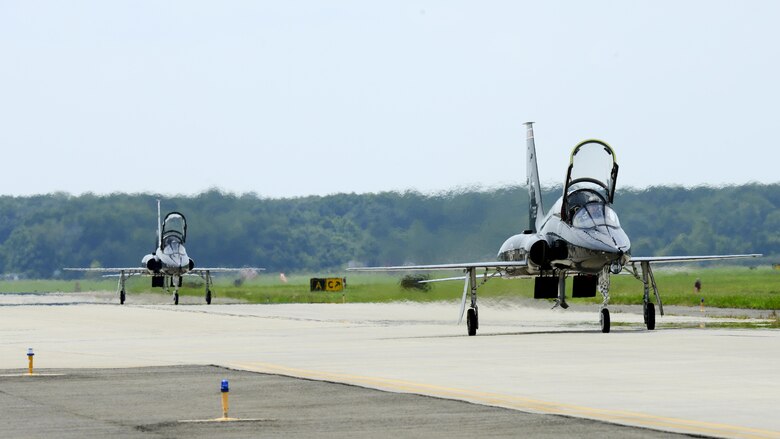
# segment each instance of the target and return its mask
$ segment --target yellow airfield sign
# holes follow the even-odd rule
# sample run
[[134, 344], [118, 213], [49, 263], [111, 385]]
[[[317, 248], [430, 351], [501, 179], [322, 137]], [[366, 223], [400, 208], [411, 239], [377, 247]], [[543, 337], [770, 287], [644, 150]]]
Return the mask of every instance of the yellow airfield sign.
[[332, 292], [343, 291], [346, 282], [346, 278], [310, 278], [310, 291], [323, 291]]

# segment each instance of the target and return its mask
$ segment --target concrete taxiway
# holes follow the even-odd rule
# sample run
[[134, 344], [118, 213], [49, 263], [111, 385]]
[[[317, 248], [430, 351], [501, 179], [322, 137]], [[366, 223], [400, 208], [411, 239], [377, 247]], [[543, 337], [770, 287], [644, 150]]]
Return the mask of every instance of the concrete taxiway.
[[701, 315], [659, 317], [659, 330], [649, 332], [641, 328], [641, 314], [613, 312], [613, 333], [600, 334], [594, 311], [538, 309], [511, 302], [484, 302], [480, 308], [480, 328], [478, 337], [465, 337], [465, 328], [455, 326], [456, 303], [410, 304], [232, 305], [163, 305], [78, 303], [57, 305], [22, 304], [0, 296], [0, 369], [22, 369], [26, 364], [26, 348], [34, 347], [36, 367], [45, 369], [120, 368], [157, 366], [216, 365], [234, 369], [350, 384], [387, 391], [412, 393], [542, 414], [554, 414], [660, 430], [719, 437], [780, 437], [780, 420], [775, 413], [780, 401], [780, 380], [776, 371], [780, 360], [780, 330], [712, 329], [712, 324], [729, 320]]

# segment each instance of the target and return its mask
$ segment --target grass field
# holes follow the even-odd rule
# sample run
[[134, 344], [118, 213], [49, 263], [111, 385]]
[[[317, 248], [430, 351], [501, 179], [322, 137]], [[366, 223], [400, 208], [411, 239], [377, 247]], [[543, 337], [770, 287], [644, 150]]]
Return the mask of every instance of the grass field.
[[[230, 277], [217, 278], [213, 290], [217, 297], [230, 297], [253, 303], [325, 303], [459, 300], [462, 292], [463, 281], [433, 283], [429, 291], [409, 290], [402, 289], [399, 282], [404, 274], [367, 274], [347, 273], [347, 289], [343, 293], [309, 292], [309, 275], [290, 275], [287, 283], [282, 283], [276, 274], [266, 274], [237, 286]], [[668, 305], [699, 306], [702, 297], [707, 307], [762, 309], [775, 310], [780, 309], [780, 271], [765, 267], [675, 268], [659, 267], [654, 271], [663, 302]], [[116, 291], [116, 280], [98, 278], [74, 281], [42, 280], [0, 281], [0, 292], [59, 292]], [[533, 281], [528, 279], [494, 279], [479, 287], [479, 297], [533, 297]], [[612, 276], [611, 304], [641, 304], [643, 284], [630, 275]], [[202, 280], [189, 276], [179, 294], [200, 296], [204, 294]], [[162, 292], [158, 289], [151, 290], [149, 278], [132, 278], [127, 282], [128, 292]], [[570, 299], [573, 303], [600, 303], [602, 298], [598, 294], [596, 298]], [[693, 285], [698, 277], [703, 285], [701, 295], [694, 294]], [[449, 273], [432, 273], [438, 277], [448, 277]], [[326, 274], [316, 274], [322, 278]], [[571, 289], [571, 281], [566, 286]], [[334, 276], [345, 276], [341, 273]]]

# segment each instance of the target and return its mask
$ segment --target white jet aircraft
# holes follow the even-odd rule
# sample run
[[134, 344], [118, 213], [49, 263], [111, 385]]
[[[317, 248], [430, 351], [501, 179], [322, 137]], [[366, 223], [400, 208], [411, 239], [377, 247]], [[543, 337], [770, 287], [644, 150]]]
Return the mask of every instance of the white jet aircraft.
[[[427, 282], [465, 279], [458, 323], [462, 320], [466, 302], [470, 291], [470, 306], [467, 313], [467, 331], [470, 336], [476, 335], [478, 327], [477, 278], [481, 276], [484, 282], [494, 277], [535, 277], [534, 298], [541, 299], [556, 298], [556, 306], [568, 308], [565, 295], [565, 281], [567, 276], [573, 276], [572, 297], [595, 297], [597, 288], [603, 297], [600, 313], [601, 330], [605, 333], [610, 332], [609, 297], [610, 274], [617, 274], [625, 270], [644, 283], [644, 320], [648, 330], [655, 329], [655, 307], [650, 298], [651, 286], [660, 311], [663, 316], [663, 307], [650, 264], [745, 258], [762, 256], [756, 254], [687, 256], [632, 257], [629, 238], [621, 227], [618, 217], [612, 207], [618, 170], [614, 152], [608, 144], [599, 140], [586, 140], [575, 146], [571, 156], [562, 195], [545, 216], [539, 180], [532, 122], [527, 122], [527, 184], [529, 191], [529, 230], [508, 238], [501, 247], [495, 261], [424, 265], [348, 268], [353, 271], [449, 270], [464, 269], [465, 276], [431, 280]], [[476, 274], [481, 269], [485, 270], [484, 274]]]
[[120, 276], [118, 285], [120, 304], [124, 304], [126, 293], [126, 279], [131, 276], [136, 275], [152, 276], [152, 287], [164, 288], [168, 291], [173, 288], [173, 303], [178, 305], [179, 299], [178, 289], [182, 286], [182, 276], [187, 275], [197, 275], [205, 280], [205, 299], [207, 304], [211, 304], [212, 298], [211, 287], [213, 283], [211, 273], [222, 272], [261, 271], [265, 268], [223, 268], [219, 267], [201, 268], [196, 268], [194, 260], [189, 257], [184, 246], [187, 234], [186, 218], [179, 212], [169, 212], [161, 223], [160, 219], [160, 200], [157, 200], [157, 247], [154, 253], [145, 255], [141, 261], [141, 267], [107, 268], [64, 268], [64, 270], [75, 271], [109, 273]]

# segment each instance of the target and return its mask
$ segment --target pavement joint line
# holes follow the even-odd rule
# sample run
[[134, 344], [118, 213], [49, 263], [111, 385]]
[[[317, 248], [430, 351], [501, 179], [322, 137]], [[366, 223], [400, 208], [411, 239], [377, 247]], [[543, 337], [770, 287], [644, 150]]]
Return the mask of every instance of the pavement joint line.
[[225, 367], [316, 380], [343, 383], [384, 390], [417, 394], [465, 401], [517, 410], [577, 417], [660, 430], [752, 439], [780, 439], [780, 431], [774, 431], [734, 425], [667, 417], [643, 413], [597, 408], [545, 401], [524, 397], [420, 383], [388, 378], [372, 377], [294, 368], [276, 364], [257, 362], [245, 363], [230, 363]]

